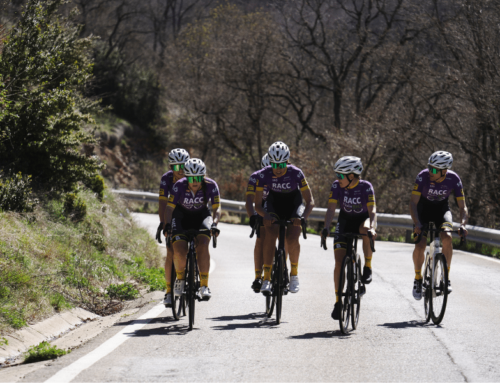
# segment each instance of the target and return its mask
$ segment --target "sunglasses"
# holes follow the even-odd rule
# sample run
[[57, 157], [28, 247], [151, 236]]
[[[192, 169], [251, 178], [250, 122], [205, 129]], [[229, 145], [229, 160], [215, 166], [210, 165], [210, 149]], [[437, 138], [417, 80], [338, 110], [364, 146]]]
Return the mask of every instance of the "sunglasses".
[[204, 176], [189, 176], [187, 177], [188, 183], [198, 182], [202, 182], [204, 178]]
[[346, 175], [338, 173], [335, 173], [337, 178], [341, 180], [342, 180], [347, 177], [346, 176]]
[[182, 169], [184, 169], [185, 165], [183, 164], [174, 164], [176, 165], [171, 165], [172, 170], [174, 171], [178, 171]]
[[440, 169], [435, 168], [431, 166], [428, 166], [428, 169], [430, 173], [436, 175], [434, 174], [438, 174], [438, 172]]
[[277, 163], [271, 162], [271, 167], [274, 169], [281, 169], [286, 168], [287, 164], [286, 162], [281, 163]]

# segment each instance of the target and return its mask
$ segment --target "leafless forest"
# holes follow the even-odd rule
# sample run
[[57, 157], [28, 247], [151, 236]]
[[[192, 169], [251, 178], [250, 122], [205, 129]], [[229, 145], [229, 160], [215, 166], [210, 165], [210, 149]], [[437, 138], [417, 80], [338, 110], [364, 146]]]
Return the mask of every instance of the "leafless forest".
[[[161, 154], [149, 153], [153, 161], [158, 161], [167, 149], [183, 146], [207, 162], [210, 176], [220, 182], [223, 198], [242, 200], [248, 175], [260, 166], [260, 159], [272, 142], [282, 140], [291, 147], [293, 162], [304, 170], [319, 206], [325, 206], [333, 176], [332, 164], [343, 155], [358, 155], [366, 166], [362, 177], [373, 183], [377, 195], [379, 212], [408, 214], [408, 203], [415, 175], [426, 166], [429, 155], [436, 150], [449, 150], [455, 157], [453, 168], [463, 179], [472, 224], [500, 228], [500, 2], [496, 0], [308, 0], [254, 1], [170, 0], [73, 0], [65, 9], [77, 8], [76, 21], [82, 25], [81, 36], [97, 35], [94, 51], [95, 78], [88, 96], [101, 98], [119, 116], [155, 135], [162, 144]], [[3, 20], [14, 20], [21, 4], [11, 3], [2, 16]]]

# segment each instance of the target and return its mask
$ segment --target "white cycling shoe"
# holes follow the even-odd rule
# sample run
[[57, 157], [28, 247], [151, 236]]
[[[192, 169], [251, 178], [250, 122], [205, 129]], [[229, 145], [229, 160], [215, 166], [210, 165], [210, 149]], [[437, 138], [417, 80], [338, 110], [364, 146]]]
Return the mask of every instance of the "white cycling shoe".
[[184, 292], [185, 280], [181, 280], [177, 279], [175, 282], [174, 287], [174, 292], [175, 296], [181, 296]]
[[165, 307], [172, 307], [172, 298], [170, 293], [166, 293], [164, 299], [163, 303]]
[[300, 289], [299, 284], [299, 280], [298, 276], [291, 276], [290, 279], [289, 287], [289, 291], [292, 293], [297, 293], [299, 290]]
[[260, 292], [267, 296], [269, 296], [271, 293], [271, 282], [268, 280], [264, 280], [261, 287]]
[[208, 301], [211, 297], [211, 293], [210, 289], [206, 286], [201, 286], [198, 292], [198, 294], [203, 301]]

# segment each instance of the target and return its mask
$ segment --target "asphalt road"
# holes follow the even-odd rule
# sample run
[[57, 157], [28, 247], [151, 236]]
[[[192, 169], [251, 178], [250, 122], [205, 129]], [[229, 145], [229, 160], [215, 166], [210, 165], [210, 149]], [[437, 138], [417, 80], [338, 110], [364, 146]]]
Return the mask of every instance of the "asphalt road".
[[[59, 359], [50, 366], [25, 377], [24, 381], [66, 381], [83, 382], [106, 381], [434, 381], [500, 381], [500, 262], [457, 251], [454, 256], [450, 277], [454, 290], [449, 299], [445, 318], [440, 326], [423, 324], [423, 301], [416, 302], [412, 296], [413, 268], [410, 245], [377, 241], [373, 261], [374, 279], [362, 301], [359, 328], [346, 337], [340, 333], [338, 323], [330, 318], [334, 300], [332, 271], [334, 264], [332, 243], [326, 252], [319, 247], [319, 236], [311, 235], [302, 244], [299, 272], [301, 291], [297, 294], [284, 296], [282, 323], [275, 326], [275, 320], [264, 317], [264, 297], [249, 289], [253, 278], [253, 240], [249, 238], [250, 227], [222, 224], [218, 247], [210, 250], [216, 265], [209, 282], [213, 296], [210, 301], [197, 304], [195, 330], [188, 332], [186, 316], [177, 322], [172, 320], [170, 311], [153, 304], [143, 307], [136, 317], [118, 324], [70, 354]], [[158, 216], [138, 214], [137, 218], [154, 234], [157, 224]]]

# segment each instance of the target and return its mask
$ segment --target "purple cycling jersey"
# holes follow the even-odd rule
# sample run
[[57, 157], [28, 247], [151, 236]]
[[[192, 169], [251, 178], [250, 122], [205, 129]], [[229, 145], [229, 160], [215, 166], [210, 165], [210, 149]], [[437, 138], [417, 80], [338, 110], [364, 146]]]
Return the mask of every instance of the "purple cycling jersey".
[[454, 172], [448, 169], [445, 179], [440, 182], [431, 182], [430, 180], [429, 169], [424, 169], [417, 175], [412, 195], [416, 195], [421, 196], [431, 202], [440, 202], [448, 199], [452, 191], [453, 191], [457, 200], [465, 200], [463, 189], [463, 186], [460, 177]]
[[302, 191], [309, 189], [308, 183], [301, 169], [298, 168], [293, 165], [288, 165], [285, 173], [282, 177], [277, 177], [273, 174], [273, 170], [271, 166], [268, 166], [262, 169], [258, 174], [256, 185], [256, 191], [263, 191], [265, 186], [267, 186], [269, 191], [280, 193], [289, 193], [298, 189]]
[[[256, 189], [256, 185], [259, 174], [261, 173], [263, 169], [261, 169], [251, 174], [249, 180], [246, 195], [255, 195]], [[263, 195], [262, 200], [265, 201], [268, 195], [269, 194], [267, 185], [265, 185], [263, 191]]]
[[[189, 211], [195, 212], [201, 210], [207, 206], [208, 201], [211, 201], [212, 209], [217, 209], [220, 205], [220, 195], [217, 183], [213, 180], [209, 178], [205, 178], [206, 190], [204, 195], [203, 189], [201, 188], [194, 194], [189, 188], [187, 178], [183, 178], [174, 184], [172, 189], [172, 193], [169, 197], [168, 202], [168, 206], [175, 208], [176, 204]], [[205, 194], [207, 201], [203, 199]]]
[[341, 188], [338, 180], [333, 182], [328, 203], [332, 202], [340, 205], [341, 210], [350, 215], [356, 215], [368, 212], [368, 207], [376, 205], [374, 189], [370, 182], [361, 179], [356, 185], [350, 188]]
[[163, 175], [161, 179], [160, 189], [159, 194], [159, 200], [168, 200], [168, 196], [172, 194], [172, 188], [175, 182], [174, 181], [174, 175], [172, 169], [164, 174]]

